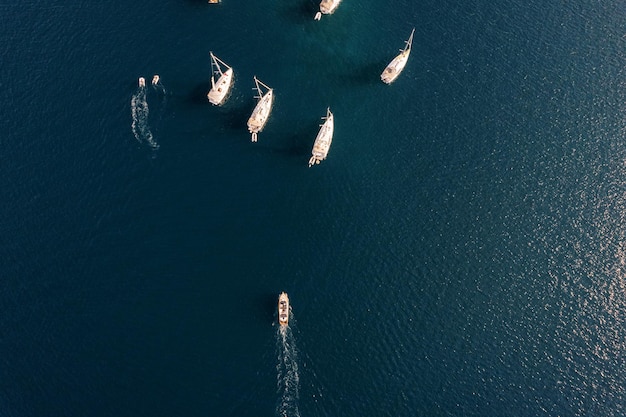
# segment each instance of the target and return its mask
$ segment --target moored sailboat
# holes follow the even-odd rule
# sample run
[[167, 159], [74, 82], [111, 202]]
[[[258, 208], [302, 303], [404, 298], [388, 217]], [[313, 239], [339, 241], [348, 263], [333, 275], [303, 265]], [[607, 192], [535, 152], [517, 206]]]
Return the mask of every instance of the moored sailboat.
[[278, 314], [279, 324], [282, 326], [287, 326], [289, 319], [289, 300], [288, 296], [284, 291], [279, 295], [278, 306]]
[[334, 118], [329, 108], [328, 107], [326, 117], [324, 117], [325, 121], [321, 126], [313, 146], [312, 152], [312, 156], [309, 161], [309, 167], [315, 164], [319, 164], [322, 160], [326, 159], [332, 141], [334, 129]]
[[405, 47], [387, 66], [381, 75], [381, 79], [384, 83], [389, 84], [395, 80], [399, 75], [405, 67], [409, 57], [411, 49], [415, 27], [411, 33], [410, 37], [405, 43]]
[[[247, 123], [248, 129], [252, 136], [252, 142], [257, 142], [257, 135], [264, 127], [268, 119], [272, 109], [273, 101], [273, 89], [254, 77], [254, 79], [258, 96], [255, 96], [258, 100], [257, 104], [254, 109]], [[265, 93], [263, 92], [262, 87], [266, 89]]]
[[332, 14], [337, 8], [341, 0], [322, 0], [320, 3], [320, 11], [316, 13], [315, 18], [315, 20], [321, 20], [322, 13], [323, 14]]
[[[233, 70], [223, 61], [218, 58], [211, 52], [210, 53], [212, 70], [211, 83], [211, 89], [207, 95], [210, 102], [215, 105], [221, 105], [225, 100], [227, 94], [232, 86], [233, 76]], [[222, 68], [222, 66], [226, 68], [225, 72]]]

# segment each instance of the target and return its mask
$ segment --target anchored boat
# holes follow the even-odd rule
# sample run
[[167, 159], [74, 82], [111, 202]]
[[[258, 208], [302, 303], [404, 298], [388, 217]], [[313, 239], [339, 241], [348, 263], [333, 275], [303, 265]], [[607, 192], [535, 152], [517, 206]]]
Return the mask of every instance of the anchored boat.
[[[212, 87], [207, 96], [210, 102], [215, 105], [221, 105], [225, 100], [227, 94], [232, 86], [233, 76], [233, 70], [223, 61], [218, 58], [210, 51], [212, 71], [211, 83]], [[222, 67], [227, 68], [224, 71]], [[216, 77], [218, 81], [215, 81]]]
[[404, 43], [406, 44], [404, 49], [400, 50], [400, 54], [395, 57], [384, 70], [381, 75], [381, 79], [384, 83], [389, 84], [395, 80], [399, 75], [405, 67], [409, 57], [411, 49], [415, 27], [411, 33], [410, 38]]
[[316, 13], [315, 18], [315, 20], [321, 20], [322, 13], [323, 14], [332, 14], [337, 8], [341, 0], [322, 0], [320, 3], [320, 11]]
[[312, 151], [312, 156], [309, 161], [309, 167], [315, 164], [319, 164], [322, 160], [326, 159], [333, 137], [334, 127], [334, 122], [333, 115], [328, 107], [326, 117], [322, 118], [326, 121], [321, 126], [315, 141]]
[[[263, 83], [255, 77], [254, 78], [258, 95], [254, 97], [259, 99], [247, 123], [248, 129], [252, 136], [252, 142], [257, 142], [257, 134], [262, 130], [266, 123], [272, 110], [273, 100], [273, 89]], [[265, 88], [265, 93], [263, 93], [262, 87]]]
[[289, 319], [289, 299], [286, 293], [282, 292], [279, 296], [278, 304], [278, 308], [279, 324], [282, 326], [287, 326]]

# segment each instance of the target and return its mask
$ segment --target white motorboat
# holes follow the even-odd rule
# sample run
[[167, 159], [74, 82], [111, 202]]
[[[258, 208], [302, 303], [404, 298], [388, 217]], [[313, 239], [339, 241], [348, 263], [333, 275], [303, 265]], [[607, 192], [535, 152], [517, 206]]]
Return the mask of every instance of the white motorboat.
[[278, 312], [279, 324], [282, 326], [287, 326], [289, 319], [289, 300], [288, 296], [284, 291], [279, 295], [278, 306]]

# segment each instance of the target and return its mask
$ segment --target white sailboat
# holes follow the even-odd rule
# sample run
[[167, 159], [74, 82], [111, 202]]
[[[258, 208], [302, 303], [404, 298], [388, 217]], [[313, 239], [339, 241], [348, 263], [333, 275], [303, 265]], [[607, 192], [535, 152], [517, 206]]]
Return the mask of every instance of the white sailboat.
[[322, 0], [320, 3], [320, 11], [316, 13], [315, 18], [315, 20], [321, 20], [322, 14], [332, 14], [337, 8], [341, 0]]
[[[255, 77], [254, 78], [258, 95], [254, 97], [259, 99], [247, 123], [248, 129], [252, 136], [252, 142], [257, 142], [257, 134], [262, 130], [266, 123], [272, 110], [273, 100], [273, 89], [263, 83]], [[264, 94], [261, 87], [266, 89]]]
[[309, 167], [315, 164], [319, 164], [322, 160], [326, 159], [332, 141], [334, 129], [334, 120], [333, 115], [328, 107], [326, 117], [322, 118], [326, 121], [321, 126], [313, 146], [312, 152], [312, 156], [309, 161]]
[[395, 80], [399, 75], [405, 67], [409, 57], [411, 49], [415, 28], [414, 27], [409, 38], [405, 43], [406, 45], [403, 50], [400, 50], [400, 54], [395, 57], [388, 65], [382, 73], [381, 75], [381, 79], [384, 83], [389, 84]]
[[[232, 86], [233, 78], [233, 70], [223, 61], [218, 58], [210, 51], [212, 71], [211, 83], [212, 87], [207, 96], [210, 102], [215, 105], [221, 105], [225, 100], [227, 94]], [[222, 68], [222, 66], [226, 68], [225, 72]], [[217, 76], [217, 81], [215, 80]]]

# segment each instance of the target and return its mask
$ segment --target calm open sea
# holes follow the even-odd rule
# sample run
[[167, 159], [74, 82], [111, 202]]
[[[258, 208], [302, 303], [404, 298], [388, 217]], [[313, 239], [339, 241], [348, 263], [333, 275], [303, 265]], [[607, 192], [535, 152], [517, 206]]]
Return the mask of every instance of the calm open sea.
[[[218, 6], [202, 0], [49, 0], [0, 3], [0, 415], [5, 417], [214, 416], [224, 417], [619, 416], [626, 415], [626, 93], [626, 5], [617, 1], [464, 0], [343, 0], [335, 14], [314, 22], [315, 0], [225, 0]], [[275, 106], [268, 124], [254, 145], [244, 124], [253, 108], [253, 75], [275, 89]], [[224, 107], [212, 107], [206, 99], [210, 74], [209, 50], [234, 67], [234, 91]], [[327, 106], [335, 115], [335, 136], [327, 161], [307, 169], [311, 148]], [[382, 85], [378, 76], [416, 27], [409, 65], [393, 85]], [[282, 332], [275, 326], [277, 295], [288, 291], [293, 309], [290, 328]], [[136, 85], [140, 75], [149, 83], [142, 93]], [[158, 89], [149, 85], [154, 73], [162, 78]]]

